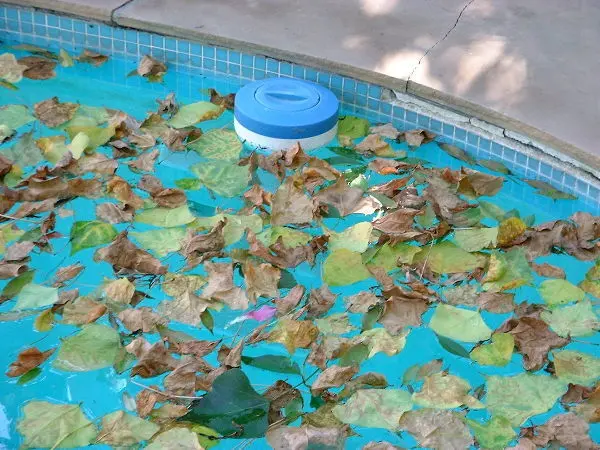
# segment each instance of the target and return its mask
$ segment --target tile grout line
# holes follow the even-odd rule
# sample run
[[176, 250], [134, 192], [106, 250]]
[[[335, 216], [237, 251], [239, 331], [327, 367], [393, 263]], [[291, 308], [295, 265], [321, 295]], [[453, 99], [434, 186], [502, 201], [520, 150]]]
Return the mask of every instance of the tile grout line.
[[424, 58], [439, 44], [448, 38], [448, 37], [457, 26], [463, 14], [466, 10], [475, 0], [469, 0], [467, 4], [465, 4], [459, 13], [453, 26], [447, 31], [443, 37], [436, 42], [429, 48], [425, 52], [420, 58], [415, 66], [409, 75], [406, 80], [407, 88], [408, 90], [408, 84], [411, 80], [411, 76], [412, 77]]

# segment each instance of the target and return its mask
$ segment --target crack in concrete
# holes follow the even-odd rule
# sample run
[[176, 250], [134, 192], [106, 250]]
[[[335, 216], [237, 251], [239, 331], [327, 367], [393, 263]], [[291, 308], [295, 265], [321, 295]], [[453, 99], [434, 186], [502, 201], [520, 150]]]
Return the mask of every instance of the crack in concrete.
[[127, 0], [119, 6], [113, 9], [110, 14], [110, 20], [111, 24], [116, 25], [118, 25], [117, 24], [114, 19], [114, 16], [117, 11], [126, 6], [134, 1], [135, 0]]
[[425, 52], [421, 57], [411, 72], [407, 79], [407, 84], [411, 81], [411, 77], [412, 77], [424, 58], [439, 44], [445, 40], [457, 26], [463, 14], [466, 10], [475, 0], [469, 0], [463, 7], [459, 13], [455, 22], [453, 26], [446, 32], [444, 36], [435, 43], [428, 49]]

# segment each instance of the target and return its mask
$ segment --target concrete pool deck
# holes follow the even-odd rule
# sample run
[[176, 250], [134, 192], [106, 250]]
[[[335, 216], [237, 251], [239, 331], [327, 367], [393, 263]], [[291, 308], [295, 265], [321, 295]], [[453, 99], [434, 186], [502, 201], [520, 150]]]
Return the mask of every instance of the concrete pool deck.
[[57, 0], [1, 0], [7, 3], [37, 7], [167, 34], [196, 39], [320, 67], [381, 84], [397, 92], [440, 104], [469, 117], [482, 120], [481, 126], [536, 147], [558, 150], [597, 171], [600, 167], [600, 71], [600, 1], [578, 0], [565, 7], [561, 0], [531, 0], [519, 3], [509, 0], [289, 0]]

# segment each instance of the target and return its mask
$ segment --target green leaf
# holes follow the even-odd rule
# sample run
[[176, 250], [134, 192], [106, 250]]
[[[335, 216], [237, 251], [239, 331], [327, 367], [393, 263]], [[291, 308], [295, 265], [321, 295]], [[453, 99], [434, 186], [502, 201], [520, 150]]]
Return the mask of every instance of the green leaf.
[[600, 329], [600, 322], [594, 310], [590, 301], [585, 300], [582, 302], [572, 305], [554, 309], [550, 311], [542, 311], [541, 317], [556, 333], [562, 337], [579, 337], [592, 336], [596, 330]]
[[74, 223], [71, 232], [71, 255], [73, 255], [79, 251], [88, 248], [92, 248], [101, 245], [110, 243], [115, 239], [118, 234], [117, 230], [110, 224], [100, 221], [93, 220], [95, 221], [78, 221]]
[[5, 126], [12, 130], [15, 130], [23, 126], [36, 120], [27, 107], [23, 105], [13, 105], [0, 106], [0, 124]]
[[134, 445], [151, 438], [160, 428], [158, 425], [135, 416], [128, 414], [123, 411], [116, 411], [106, 415], [102, 419], [102, 427], [99, 434], [98, 442], [114, 446], [125, 446]]
[[458, 147], [454, 145], [443, 143], [438, 143], [438, 146], [445, 152], [451, 156], [464, 162], [468, 164], [475, 165], [477, 164], [476, 160], [470, 155], [466, 152]]
[[542, 282], [539, 287], [540, 294], [545, 303], [549, 305], [551, 308], [569, 303], [574, 301], [579, 302], [585, 298], [585, 293], [582, 289], [563, 279], [550, 279]]
[[81, 331], [73, 336], [64, 339], [52, 364], [57, 369], [69, 372], [75, 372], [95, 370], [111, 366], [114, 363], [119, 351], [120, 345], [119, 333], [112, 328], [104, 325], [96, 324], [90, 324], [82, 327]]
[[498, 227], [494, 227], [490, 228], [481, 228], [459, 229], [455, 230], [454, 238], [459, 247], [468, 252], [476, 252], [486, 248], [492, 247], [492, 248], [496, 246], [498, 234]]
[[327, 147], [329, 151], [333, 152], [337, 155], [347, 159], [353, 163], [360, 163], [364, 160], [363, 156], [356, 151], [352, 148], [339, 146], [335, 146], [333, 147]]
[[400, 427], [398, 422], [403, 413], [412, 409], [412, 403], [411, 396], [407, 391], [396, 389], [387, 389], [383, 390], [375, 389], [364, 389], [362, 390], [357, 390], [348, 400], [345, 404], [339, 404], [332, 409], [334, 416], [339, 420], [344, 423], [366, 427], [379, 428], [384, 428], [393, 431], [399, 431]]
[[31, 401], [23, 407], [23, 418], [17, 422], [17, 429], [24, 439], [21, 445], [25, 448], [75, 448], [84, 447], [92, 443], [96, 436], [97, 431], [94, 425], [82, 412], [79, 405], [69, 404], [58, 405], [43, 401]]
[[202, 121], [213, 119], [219, 116], [224, 111], [221, 107], [205, 101], [198, 102], [181, 106], [178, 111], [167, 123], [172, 127], [178, 129], [194, 125]]
[[467, 423], [473, 431], [476, 438], [481, 447], [492, 450], [503, 450], [517, 435], [508, 419], [500, 416], [493, 416], [488, 422], [484, 424], [477, 420], [470, 419], [466, 419]]
[[181, 241], [186, 237], [186, 230], [182, 228], [163, 228], [165, 229], [160, 229], [143, 232], [130, 232], [129, 235], [137, 240], [142, 248], [155, 252], [158, 256], [163, 257], [172, 252], [178, 252], [181, 248]]
[[257, 357], [242, 356], [242, 362], [251, 366], [270, 371], [279, 373], [296, 374], [301, 374], [300, 368], [297, 363], [293, 362], [289, 357], [277, 355], [262, 355]]
[[36, 144], [35, 140], [33, 138], [33, 131], [24, 133], [16, 143], [11, 148], [1, 150], [1, 154], [9, 159], [16, 164], [22, 167], [27, 167], [37, 165], [43, 158], [42, 153]]
[[565, 383], [569, 383], [587, 386], [592, 386], [597, 382], [600, 377], [600, 359], [591, 355], [577, 351], [567, 350], [553, 351], [555, 373], [557, 377]]
[[184, 178], [176, 180], [175, 179], [175, 184], [178, 188], [186, 190], [197, 190], [201, 189], [202, 185], [202, 182], [196, 178]]
[[38, 377], [42, 372], [42, 370], [38, 367], [37, 367], [30, 370], [18, 378], [17, 383], [17, 384], [22, 385], [26, 384], [31, 381]]
[[368, 120], [353, 116], [343, 116], [338, 121], [338, 131], [337, 129], [338, 136], [345, 136], [354, 139], [368, 135], [370, 124]]
[[479, 209], [483, 215], [498, 222], [500, 222], [505, 218], [506, 212], [501, 208], [495, 204], [483, 200], [479, 200]]
[[373, 226], [370, 222], [360, 222], [338, 233], [331, 230], [324, 229], [324, 232], [330, 236], [328, 243], [328, 248], [332, 251], [343, 248], [356, 252], [361, 253], [367, 250]]
[[485, 406], [474, 397], [468, 394], [471, 389], [471, 385], [465, 380], [459, 377], [441, 372], [439, 372], [425, 377], [421, 391], [414, 393], [412, 397], [415, 404], [428, 408], [449, 409], [457, 408], [464, 405], [472, 409], [481, 409]]
[[513, 353], [514, 345], [514, 338], [512, 334], [506, 333], [496, 333], [492, 335], [492, 343], [479, 346], [473, 349], [470, 356], [473, 360], [483, 365], [504, 366], [510, 362]]
[[414, 256], [421, 251], [421, 248], [416, 246], [405, 243], [399, 243], [395, 245], [391, 245], [387, 242], [383, 246], [375, 247], [371, 255], [363, 254], [363, 261], [366, 263], [367, 267], [381, 267], [389, 272], [398, 269], [398, 263], [405, 264], [413, 264]]
[[488, 271], [482, 282], [482, 286], [484, 290], [494, 292], [499, 292], [519, 287], [525, 285], [531, 285], [533, 282], [533, 275], [523, 249], [521, 248], [516, 248], [504, 253], [496, 251], [491, 254]]
[[268, 419], [269, 401], [255, 391], [252, 387], [246, 375], [239, 369], [230, 369], [217, 377], [213, 383], [212, 390], [202, 398], [193, 402], [190, 412], [181, 419], [210, 427], [223, 435], [230, 435], [235, 433], [237, 438], [253, 438], [265, 436], [268, 425]]
[[204, 311], [203, 311], [200, 316], [201, 322], [211, 333], [213, 333], [214, 325], [214, 320], [209, 310], [208, 309]]
[[238, 160], [242, 148], [242, 144], [238, 138], [235, 131], [227, 129], [212, 129], [201, 136], [186, 147], [195, 151], [202, 156], [209, 159], [213, 159], [230, 161], [234, 161]]
[[465, 342], [479, 342], [490, 338], [492, 331], [483, 320], [478, 312], [443, 304], [438, 304], [430, 321], [429, 326], [436, 334]]
[[196, 164], [191, 167], [191, 172], [195, 174], [206, 187], [217, 194], [227, 198], [235, 197], [241, 194], [245, 191], [250, 180], [250, 175], [248, 166], [239, 166], [226, 161], [216, 160], [212, 160]]
[[339, 361], [339, 365], [344, 367], [351, 366], [359, 366], [363, 361], [369, 357], [369, 348], [366, 344], [360, 343], [351, 346], [340, 355]]
[[323, 334], [330, 334], [339, 335], [347, 333], [356, 329], [349, 323], [348, 313], [334, 313], [336, 314], [331, 314], [323, 318], [315, 320], [315, 323], [319, 329]]
[[377, 353], [382, 352], [389, 356], [393, 356], [399, 353], [405, 347], [407, 332], [402, 332], [396, 336], [392, 335], [384, 328], [375, 328], [364, 331], [360, 334], [352, 338], [352, 343], [362, 343], [366, 344], [369, 351], [368, 356], [370, 358], [376, 355]]
[[461, 345], [453, 340], [440, 335], [436, 334], [436, 336], [439, 342], [440, 346], [450, 353], [463, 358], [469, 358], [470, 356], [469, 352]]
[[32, 283], [30, 283], [22, 287], [17, 298], [17, 301], [12, 310], [15, 311], [21, 311], [27, 309], [35, 309], [47, 306], [52, 305], [58, 301], [58, 289], [44, 286]]
[[460, 273], [473, 270], [483, 265], [481, 259], [457, 246], [453, 243], [448, 241], [444, 241], [431, 246], [423, 247], [421, 251], [413, 257], [413, 264], [426, 264], [434, 273]]
[[[263, 225], [262, 218], [258, 215], [245, 215], [223, 214], [218, 214], [211, 217], [199, 217], [189, 226], [198, 229], [208, 231], [225, 218], [228, 221], [223, 229], [223, 236], [225, 241], [225, 245], [229, 245], [237, 243], [244, 235], [247, 228], [256, 233], [261, 232]], [[310, 240], [310, 234], [307, 241]], [[286, 242], [284, 237], [284, 244]]]
[[169, 228], [176, 227], [188, 224], [194, 221], [196, 218], [191, 212], [187, 205], [183, 205], [175, 208], [164, 208], [158, 207], [144, 210], [135, 215], [135, 222], [147, 224], [165, 228]]
[[179, 427], [172, 428], [157, 435], [144, 449], [149, 450], [203, 450], [199, 442], [197, 434], [187, 428]]
[[486, 403], [493, 416], [502, 416], [509, 420], [514, 427], [520, 427], [529, 417], [549, 411], [554, 405], [557, 399], [567, 391], [567, 384], [556, 378], [544, 375], [536, 375], [528, 373], [522, 373], [514, 376], [500, 376], [496, 375], [487, 377], [487, 390]]
[[372, 276], [363, 263], [360, 253], [359, 253], [342, 248], [331, 252], [322, 265], [323, 281], [330, 286], [342, 286], [349, 285], [369, 278]]
[[265, 230], [256, 236], [264, 245], [269, 246], [275, 244], [277, 240], [281, 237], [283, 242], [286, 247], [296, 247], [307, 244], [311, 240], [312, 236], [309, 234], [295, 229], [283, 226], [274, 226]]
[[528, 184], [537, 190], [537, 194], [545, 196], [554, 199], [559, 199], [576, 200], [577, 197], [559, 190], [550, 184], [540, 180], [523, 180]]
[[71, 140], [75, 140], [76, 136], [82, 134], [87, 136], [87, 140], [85, 149], [89, 150], [93, 150], [100, 146], [104, 145], [114, 136], [115, 132], [114, 126], [105, 127], [91, 126], [80, 126], [70, 125], [64, 128]]
[[0, 299], [5, 300], [11, 299], [15, 296], [20, 293], [24, 286], [30, 284], [33, 280], [35, 274], [35, 270], [29, 270], [10, 280], [4, 287], [0, 295]]

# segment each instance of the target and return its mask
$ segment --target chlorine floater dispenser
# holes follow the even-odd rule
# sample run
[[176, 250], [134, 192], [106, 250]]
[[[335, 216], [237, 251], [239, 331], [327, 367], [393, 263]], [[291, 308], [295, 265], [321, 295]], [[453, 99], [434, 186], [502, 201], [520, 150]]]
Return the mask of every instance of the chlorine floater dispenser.
[[236, 95], [234, 111], [234, 128], [241, 140], [252, 147], [269, 151], [274, 151], [290, 148], [298, 142], [304, 150], [311, 150], [325, 145], [336, 137], [339, 103], [334, 94], [328, 89], [315, 83], [296, 79], [272, 78], [252, 82], [241, 88]]

